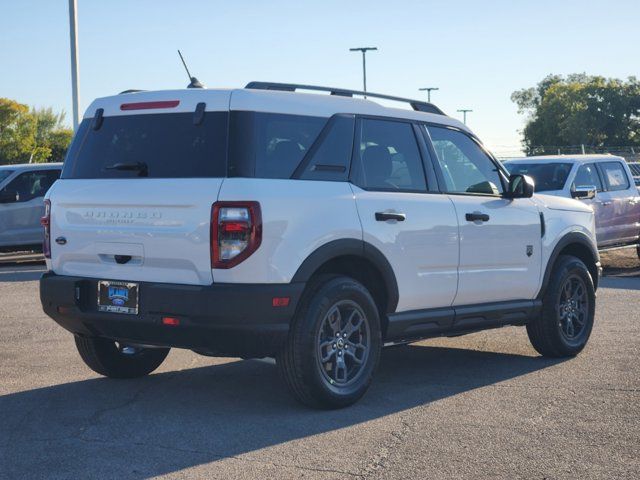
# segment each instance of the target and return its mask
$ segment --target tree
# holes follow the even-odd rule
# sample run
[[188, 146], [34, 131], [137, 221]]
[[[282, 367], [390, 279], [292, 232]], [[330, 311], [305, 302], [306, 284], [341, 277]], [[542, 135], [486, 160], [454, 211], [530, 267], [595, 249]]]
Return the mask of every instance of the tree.
[[62, 161], [74, 133], [64, 125], [65, 112], [57, 114], [50, 108], [29, 110], [27, 106], [6, 98], [0, 98], [0, 164], [9, 164], [54, 161]]
[[30, 157], [35, 148], [35, 139], [36, 125], [35, 118], [30, 114], [28, 106], [21, 104], [9, 99], [0, 98], [0, 163], [19, 163]]
[[523, 145], [529, 154], [537, 152], [544, 146], [566, 146], [582, 144], [595, 147], [624, 146], [633, 146], [640, 145], [640, 82], [634, 77], [629, 77], [626, 81], [583, 74], [575, 74], [565, 77], [550, 74], [534, 87], [513, 92], [510, 99], [518, 105], [518, 112], [528, 114], [528, 119], [523, 132]]

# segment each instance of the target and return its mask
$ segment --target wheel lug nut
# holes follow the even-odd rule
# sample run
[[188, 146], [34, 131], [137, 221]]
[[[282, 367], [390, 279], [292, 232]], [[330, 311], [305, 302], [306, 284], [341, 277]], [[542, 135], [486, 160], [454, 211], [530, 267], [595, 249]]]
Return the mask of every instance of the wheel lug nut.
[[338, 351], [338, 356], [342, 356], [342, 351]]
[[343, 333], [343, 338], [346, 338], [347, 334], [346, 336], [346, 333]]
[[333, 349], [336, 349], [336, 344], [333, 344]]

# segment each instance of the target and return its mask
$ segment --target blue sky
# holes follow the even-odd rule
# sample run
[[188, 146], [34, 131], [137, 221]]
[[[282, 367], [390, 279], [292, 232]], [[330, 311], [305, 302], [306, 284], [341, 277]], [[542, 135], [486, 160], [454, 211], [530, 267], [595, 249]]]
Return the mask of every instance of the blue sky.
[[[565, 74], [579, 72], [624, 78], [639, 74], [640, 0], [619, 0], [453, 1], [307, 1], [79, 0], [79, 24], [81, 108], [85, 108], [93, 98], [112, 94], [128, 88], [159, 89], [182, 87], [188, 82], [175, 50], [181, 48], [193, 73], [209, 87], [239, 87], [251, 80], [267, 80], [360, 88], [362, 83], [360, 54], [348, 52], [349, 47], [373, 45], [380, 49], [368, 55], [368, 90], [423, 99], [419, 86], [439, 86], [431, 100], [454, 117], [458, 108], [473, 108], [467, 123], [497, 155], [517, 151], [524, 118], [518, 115], [509, 95], [516, 89], [532, 86], [549, 73]], [[71, 106], [67, 0], [2, 0], [0, 6], [0, 95], [28, 104], [64, 109], [70, 122]]]

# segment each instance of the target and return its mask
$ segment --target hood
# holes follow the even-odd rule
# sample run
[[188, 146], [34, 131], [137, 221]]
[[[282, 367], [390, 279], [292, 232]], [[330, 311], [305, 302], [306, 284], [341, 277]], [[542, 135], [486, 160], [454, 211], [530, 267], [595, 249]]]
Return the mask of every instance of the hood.
[[537, 204], [546, 208], [553, 210], [569, 211], [589, 213], [593, 213], [593, 210], [591, 206], [579, 200], [552, 195], [542, 194], [534, 194], [533, 199]]

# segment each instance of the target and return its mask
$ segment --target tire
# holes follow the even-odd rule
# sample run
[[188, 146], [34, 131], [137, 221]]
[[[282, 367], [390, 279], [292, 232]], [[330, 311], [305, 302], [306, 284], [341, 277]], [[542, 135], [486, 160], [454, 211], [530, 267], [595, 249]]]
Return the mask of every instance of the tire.
[[379, 361], [382, 343], [379, 312], [369, 291], [356, 280], [341, 276], [324, 276], [310, 283], [293, 320], [285, 346], [277, 358], [278, 369], [293, 396], [302, 403], [313, 408], [333, 409], [346, 407], [358, 401], [366, 392], [370, 385]]
[[86, 365], [98, 374], [112, 378], [138, 378], [149, 374], [161, 365], [169, 352], [169, 348], [136, 348], [114, 342], [116, 341], [95, 337], [87, 337], [75, 336], [75, 341], [78, 352]]
[[595, 308], [595, 291], [592, 278], [585, 264], [575, 256], [561, 255], [554, 264], [549, 283], [542, 300], [542, 314], [527, 324], [527, 332], [532, 345], [541, 355], [548, 357], [569, 357], [577, 355], [586, 345], [593, 327]]

